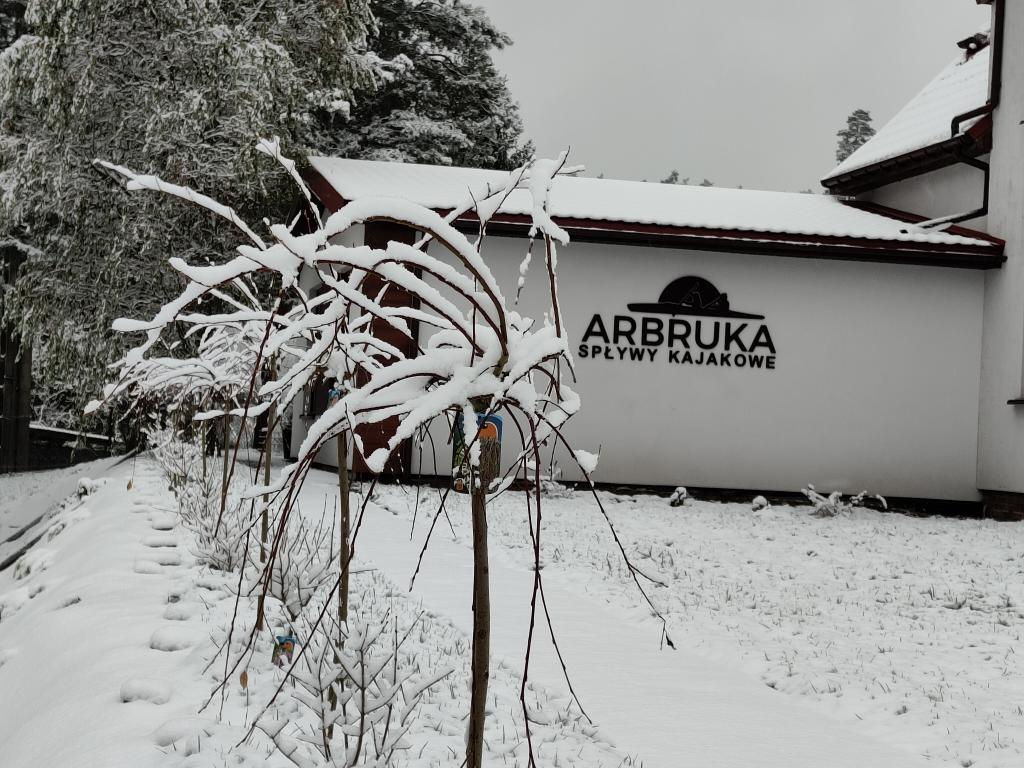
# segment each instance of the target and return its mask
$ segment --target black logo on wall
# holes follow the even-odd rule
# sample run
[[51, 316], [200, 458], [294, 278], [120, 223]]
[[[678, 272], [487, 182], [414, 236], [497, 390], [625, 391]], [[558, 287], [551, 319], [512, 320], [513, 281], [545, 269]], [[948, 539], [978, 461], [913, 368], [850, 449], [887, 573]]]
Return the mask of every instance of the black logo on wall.
[[668, 283], [655, 303], [628, 303], [628, 311], [643, 316], [614, 315], [609, 324], [601, 314], [593, 314], [577, 350], [580, 358], [644, 362], [654, 362], [659, 356], [674, 364], [775, 370], [776, 349], [767, 325], [763, 323], [764, 315], [736, 311], [731, 308], [727, 294], [721, 292], [708, 280], [695, 276], [685, 276]]
[[764, 319], [763, 315], [752, 314], [733, 311], [730, 307], [727, 295], [719, 292], [715, 286], [704, 278], [693, 276], [686, 276], [672, 281], [662, 292], [657, 303], [632, 303], [627, 306], [630, 311], [640, 313], [660, 313], [664, 314], [756, 319]]

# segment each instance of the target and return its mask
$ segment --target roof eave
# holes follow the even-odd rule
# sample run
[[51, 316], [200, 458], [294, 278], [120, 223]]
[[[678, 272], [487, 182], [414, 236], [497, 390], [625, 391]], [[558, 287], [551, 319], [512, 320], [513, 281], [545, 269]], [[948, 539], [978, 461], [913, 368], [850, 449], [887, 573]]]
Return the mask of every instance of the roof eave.
[[990, 151], [992, 135], [991, 119], [986, 117], [965, 133], [904, 154], [823, 179], [821, 183], [830, 193], [844, 195], [856, 195], [959, 163], [961, 157], [977, 157]]
[[[840, 260], [980, 269], [999, 268], [1005, 260], [1003, 241], [968, 230], [957, 231], [964, 236], [985, 240], [989, 244], [952, 246], [939, 244], [889, 240], [671, 226], [561, 217], [555, 216], [554, 221], [569, 233], [573, 241], [607, 244], [623, 244], [681, 249]], [[303, 171], [303, 177], [313, 193], [329, 213], [338, 210], [348, 202], [316, 169], [308, 168]], [[488, 222], [488, 232], [497, 235], [527, 237], [532, 223], [529, 215], [497, 214]], [[454, 225], [461, 230], [476, 231], [480, 224], [475, 212], [470, 212], [456, 219]], [[886, 210], [886, 216], [911, 223], [921, 222], [925, 218], [902, 212]], [[439, 210], [444, 216], [451, 211]]]

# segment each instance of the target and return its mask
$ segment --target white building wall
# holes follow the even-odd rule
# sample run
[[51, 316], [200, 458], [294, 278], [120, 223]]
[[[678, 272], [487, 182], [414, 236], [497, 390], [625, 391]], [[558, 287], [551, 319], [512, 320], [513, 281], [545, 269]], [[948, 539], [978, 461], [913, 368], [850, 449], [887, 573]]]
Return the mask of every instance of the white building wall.
[[[897, 496], [975, 500], [979, 379], [985, 273], [970, 270], [686, 251], [628, 246], [573, 244], [559, 253], [559, 279], [564, 315], [572, 338], [583, 408], [566, 429], [576, 447], [602, 452], [596, 479], [602, 482], [795, 491], [812, 482], [820, 489], [867, 490]], [[664, 347], [645, 362], [581, 358], [577, 347], [593, 313], [628, 315], [627, 303], [655, 301], [668, 282], [688, 274], [703, 277], [728, 294], [733, 310], [762, 314], [778, 352], [775, 371], [670, 364]], [[491, 236], [484, 253], [507, 292], [512, 293], [526, 240]], [[414, 471], [445, 473], [451, 462], [445, 429], [434, 430], [435, 455], [426, 442], [422, 461], [414, 450]], [[533, 317], [543, 302], [544, 278], [536, 253], [522, 312]], [[502, 451], [506, 460], [519, 451], [516, 429], [506, 424]], [[561, 455], [558, 464], [567, 469], [572, 461]]]
[[[984, 191], [984, 175], [981, 170], [961, 163], [876, 189], [861, 195], [863, 199], [882, 205], [932, 218], [937, 218], [972, 211], [981, 208]], [[960, 222], [961, 226], [987, 232], [987, 217], [981, 217]], [[987, 162], [991, 158], [984, 156], [979, 159]]]
[[1024, 124], [1024, 3], [1002, 0], [1006, 11], [1003, 75], [1000, 104], [994, 113], [994, 125], [990, 197], [989, 232], [1005, 240], [1007, 261], [1004, 268], [987, 274], [979, 434], [978, 486], [984, 490], [1024, 492], [1024, 407], [1008, 405], [1007, 400], [1021, 397], [1024, 348]]

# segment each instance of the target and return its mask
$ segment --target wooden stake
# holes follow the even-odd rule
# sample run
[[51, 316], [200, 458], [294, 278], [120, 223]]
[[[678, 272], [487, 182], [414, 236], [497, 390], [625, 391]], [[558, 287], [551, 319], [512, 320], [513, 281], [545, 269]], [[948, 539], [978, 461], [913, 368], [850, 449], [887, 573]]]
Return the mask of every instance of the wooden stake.
[[348, 607], [350, 564], [349, 542], [350, 534], [350, 489], [348, 465], [347, 433], [337, 435], [338, 477], [340, 522], [339, 545], [340, 579], [338, 602], [339, 623], [346, 623], [348, 616]]
[[490, 647], [490, 621], [489, 566], [486, 509], [487, 490], [498, 472], [499, 451], [500, 447], [498, 440], [480, 437], [480, 465], [475, 477], [472, 492], [473, 578], [473, 617], [471, 675], [471, 699], [467, 738], [467, 768], [481, 768], [483, 753], [483, 741], [486, 703], [489, 675]]
[[229, 458], [228, 444], [229, 440], [230, 425], [229, 404], [225, 399], [224, 408], [224, 414], [222, 418], [222, 482], [220, 512], [220, 519], [222, 520], [226, 510], [228, 488]]

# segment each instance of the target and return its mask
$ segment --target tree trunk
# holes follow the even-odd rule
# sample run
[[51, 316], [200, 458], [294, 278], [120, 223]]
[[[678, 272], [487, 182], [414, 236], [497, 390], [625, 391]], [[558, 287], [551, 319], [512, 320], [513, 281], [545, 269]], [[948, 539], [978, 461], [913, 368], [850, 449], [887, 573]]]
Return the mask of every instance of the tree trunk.
[[481, 454], [479, 470], [476, 475], [472, 490], [472, 522], [474, 575], [473, 588], [473, 619], [471, 673], [471, 699], [467, 738], [467, 768], [481, 768], [483, 756], [483, 741], [487, 693], [489, 676], [490, 630], [489, 562], [488, 553], [486, 510], [487, 489], [497, 474], [499, 443], [492, 439], [480, 439]]
[[[273, 433], [275, 418], [275, 406], [271, 405], [268, 411], [263, 460], [264, 466], [264, 485], [269, 487], [271, 476], [271, 466]], [[261, 516], [260, 561], [265, 563], [267, 542], [269, 533], [269, 493], [262, 496], [263, 507]]]
[[[341, 625], [347, 623], [348, 613], [350, 558], [349, 550], [350, 528], [350, 490], [346, 433], [337, 435], [338, 484], [339, 490], [339, 560], [340, 574], [338, 600], [339, 635], [341, 630]], [[340, 680], [331, 687], [328, 696], [331, 712], [337, 710], [338, 692], [342, 684]], [[334, 729], [331, 725], [328, 730], [328, 738], [333, 738]], [[340, 664], [340, 659], [335, 655], [335, 662]], [[343, 639], [339, 636], [339, 645]]]
[[229, 457], [229, 452], [228, 448], [230, 428], [230, 415], [227, 413], [229, 406], [225, 401], [224, 408], [225, 412], [222, 418], [222, 438], [221, 442], [222, 456], [222, 480], [220, 514], [220, 518], [222, 521], [226, 510], [227, 497], [228, 491]]
[[338, 600], [338, 615], [340, 624], [347, 622], [348, 612], [350, 561], [349, 545], [350, 533], [350, 492], [348, 462], [347, 439], [346, 432], [337, 436], [338, 477], [340, 521], [339, 544], [340, 580]]
[[[208, 475], [207, 464], [207, 432], [206, 425], [204, 422], [201, 426], [200, 437], [200, 442], [202, 461], [202, 477], [204, 489], [207, 488], [206, 483]], [[111, 445], [113, 442], [111, 439]]]

